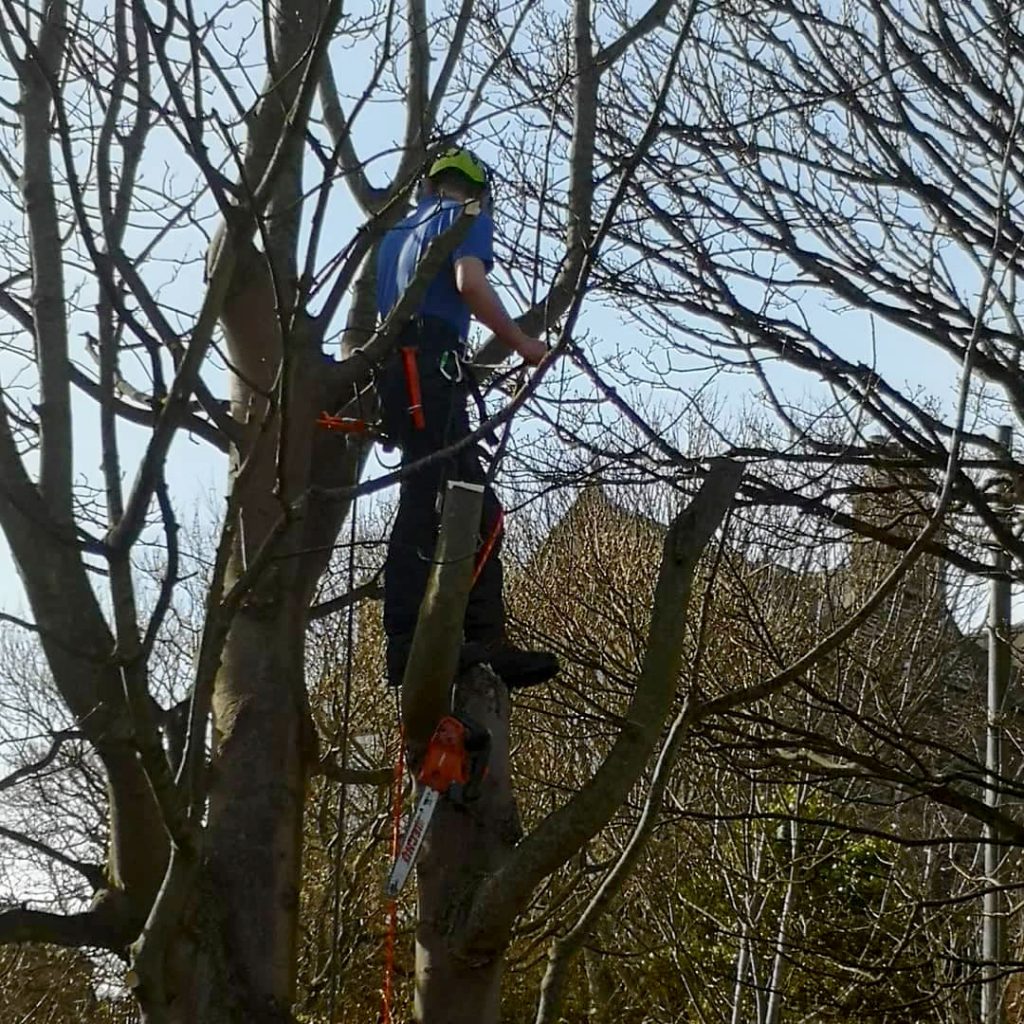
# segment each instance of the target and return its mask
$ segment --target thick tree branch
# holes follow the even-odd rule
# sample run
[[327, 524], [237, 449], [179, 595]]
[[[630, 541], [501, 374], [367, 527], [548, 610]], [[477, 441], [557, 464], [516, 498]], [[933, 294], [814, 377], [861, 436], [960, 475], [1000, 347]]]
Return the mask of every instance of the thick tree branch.
[[461, 56], [467, 33], [474, 9], [476, 0], [462, 0], [442, 67], [436, 78], [424, 116], [425, 131], [432, 130], [442, 103], [446, 95], [453, 74]]
[[335, 151], [338, 155], [342, 175], [352, 195], [363, 210], [368, 213], [372, 208], [373, 190], [355, 148], [350, 129], [350, 123], [342, 108], [330, 62], [325, 61], [321, 71], [319, 86], [319, 95], [326, 125], [334, 143]]
[[405, 672], [401, 696], [403, 726], [411, 763], [417, 764], [439, 720], [447, 711], [462, 641], [462, 625], [472, 580], [483, 495], [482, 486], [450, 480], [445, 496], [434, 562], [421, 606]]
[[394, 781], [394, 769], [390, 767], [374, 769], [362, 769], [349, 767], [343, 768], [332, 759], [325, 757], [319, 763], [314, 772], [336, 782], [348, 785], [381, 786], [388, 786]]
[[356, 152], [352, 135], [352, 125], [362, 108], [374, 93], [381, 76], [392, 56], [392, 43], [396, 0], [388, 0], [380, 55], [370, 79], [363, 91], [350, 116], [346, 117], [339, 98], [331, 64], [326, 59], [321, 70], [319, 85], [319, 94], [325, 122], [334, 144], [335, 152], [340, 162], [342, 174], [354, 197], [364, 212], [371, 213], [375, 207], [375, 200], [388, 190], [374, 190], [370, 184], [363, 163]]
[[701, 489], [687, 509], [677, 516], [666, 535], [644, 664], [620, 734], [592, 779], [566, 804], [551, 814], [519, 845], [508, 863], [483, 883], [474, 902], [464, 937], [464, 948], [475, 952], [501, 949], [516, 918], [541, 880], [564, 863], [611, 819], [641, 775], [662, 730], [676, 690], [680, 668], [687, 607], [694, 571], [706, 544], [721, 523], [735, 495], [743, 470], [742, 464], [715, 459]]
[[606, 912], [625, 884], [646, 847], [649, 838], [660, 818], [663, 796], [682, 744], [689, 737], [690, 705], [689, 700], [674, 721], [660, 752], [640, 816], [624, 849], [571, 929], [563, 936], [552, 941], [547, 969], [542, 980], [535, 1024], [552, 1024], [557, 1020], [570, 965], [601, 916]]
[[[30, 536], [40, 528], [50, 534], [60, 530], [50, 517], [38, 490], [30, 478], [20, 457], [8, 417], [5, 403], [0, 400], [0, 522], [17, 557], [19, 542], [25, 546], [20, 549], [27, 553], [31, 546]], [[31, 572], [31, 563], [27, 562], [23, 565], [19, 562], [22, 572]], [[70, 535], [63, 538], [65, 543], [74, 543], [74, 538]]]
[[612, 65], [622, 57], [628, 49], [645, 36], [664, 24], [670, 12], [677, 4], [679, 0], [655, 0], [644, 14], [616, 39], [599, 50], [595, 59], [596, 64], [602, 69]]
[[53, 680], [72, 715], [100, 757], [107, 773], [113, 815], [119, 824], [112, 837], [111, 876], [144, 901], [161, 870], [158, 856], [136, 859], [126, 856], [127, 844], [144, 843], [152, 836], [157, 850], [163, 835], [148, 786], [132, 749], [124, 701], [109, 659], [113, 644], [108, 627], [86, 575], [81, 555], [83, 545], [69, 529], [66, 536], [50, 517], [17, 452], [3, 405], [0, 401], [0, 521], [23, 579]]
[[[154, 403], [144, 406], [134, 405], [127, 401], [104, 394], [101, 386], [73, 364], [70, 368], [70, 380], [76, 388], [98, 401], [107, 401], [119, 418], [138, 425], [153, 428], [160, 418], [160, 412]], [[224, 432], [220, 427], [190, 412], [181, 411], [179, 418], [179, 428], [204, 440], [222, 452], [229, 451], [230, 440], [236, 432], [233, 428], [230, 434]], [[233, 424], [229, 417], [224, 417], [232, 428]]]
[[124, 924], [118, 919], [113, 919], [109, 913], [89, 911], [67, 915], [56, 914], [19, 907], [0, 911], [0, 943], [46, 943], [68, 948], [96, 947], [122, 952], [124, 939]]
[[425, 0], [407, 0], [407, 29], [409, 33], [405, 139], [403, 160], [413, 159], [423, 153], [430, 126], [427, 120], [428, 112], [429, 67], [431, 59]]
[[338, 597], [327, 600], [311, 607], [308, 616], [309, 621], [316, 621], [360, 603], [366, 600], [381, 600], [383, 596], [383, 588], [379, 580], [379, 573], [370, 580], [357, 586], [352, 590]]
[[[62, 101], [51, 93], [50, 82], [59, 76], [66, 43], [66, 4], [59, 0], [47, 5], [35, 46], [27, 40], [27, 29], [21, 29], [33, 58], [22, 65], [20, 106], [22, 119], [24, 154], [22, 193], [28, 227], [32, 269], [31, 303], [40, 387], [40, 454], [39, 489], [50, 516], [60, 525], [70, 525], [72, 514], [72, 437], [63, 247], [60, 216], [58, 212], [51, 155], [50, 118], [53, 105]], [[4, 5], [13, 24], [19, 21], [7, 0]]]

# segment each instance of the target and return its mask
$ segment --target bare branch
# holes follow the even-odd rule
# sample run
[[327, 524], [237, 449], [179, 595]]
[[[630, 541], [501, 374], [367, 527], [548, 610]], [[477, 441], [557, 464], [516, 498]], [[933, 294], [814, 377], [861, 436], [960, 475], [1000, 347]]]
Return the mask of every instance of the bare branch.
[[646, 35], [663, 25], [672, 9], [676, 6], [679, 0], [655, 0], [646, 12], [616, 39], [598, 51], [595, 61], [599, 67], [603, 69], [613, 64], [622, 57], [627, 50]]
[[[570, 177], [564, 259], [556, 279], [543, 299], [520, 317], [519, 322], [527, 332], [537, 334], [550, 327], [572, 304], [588, 272], [583, 268], [593, 262], [600, 242], [595, 240], [594, 219], [598, 92], [603, 66], [594, 59], [590, 0], [577, 0], [574, 15], [575, 79], [570, 158]], [[619, 186], [596, 237], [601, 240], [612, 230], [612, 217], [624, 198], [626, 185], [630, 182], [661, 127], [666, 98], [672, 85], [683, 42], [689, 34], [696, 6], [691, 3], [688, 14], [680, 28], [669, 64], [670, 72], [665, 75], [642, 138], [635, 143], [632, 154], [623, 170]], [[507, 348], [495, 337], [490, 337], [476, 355], [475, 361], [483, 366], [494, 364], [507, 357]], [[660, 0], [651, 9], [659, 8]]]
[[356, 152], [352, 135], [352, 124], [362, 106], [371, 95], [390, 56], [395, 0], [389, 0], [386, 18], [381, 57], [351, 116], [347, 118], [342, 108], [330, 61], [324, 61], [318, 86], [324, 120], [334, 144], [334, 150], [341, 167], [342, 174], [354, 198], [365, 212], [372, 212], [376, 191], [371, 186], [362, 162]]
[[[209, 421], [188, 412], [180, 414], [179, 428], [204, 440], [222, 452], [228, 452], [231, 438], [237, 431], [232, 430], [230, 435]], [[141, 407], [108, 395], [106, 399], [121, 419], [143, 426], [153, 427], [159, 419], [159, 413], [152, 405]], [[86, 394], [98, 401], [105, 400], [101, 386], [72, 364], [70, 368], [70, 379], [73, 385]], [[140, 400], [148, 396], [137, 393]], [[230, 421], [230, 417], [223, 418]]]
[[407, 79], [407, 100], [404, 151], [403, 159], [407, 161], [422, 156], [430, 129], [428, 114], [429, 66], [431, 60], [425, 0], [407, 0], [407, 28], [409, 35], [409, 61]]
[[690, 505], [676, 517], [666, 534], [647, 647], [640, 678], [624, 719], [625, 724], [593, 778], [567, 804], [548, 815], [516, 849], [510, 860], [482, 884], [471, 911], [465, 942], [466, 950], [501, 949], [515, 918], [539, 882], [563, 863], [609, 821], [643, 771], [663, 727], [678, 682], [688, 599], [698, 559], [728, 510], [740, 482], [743, 465], [726, 460], [714, 460], [706, 480]]
[[19, 768], [0, 780], [0, 791], [12, 787], [24, 779], [32, 776], [49, 766], [56, 758], [64, 744], [72, 740], [83, 738], [83, 734], [77, 730], [64, 730], [54, 734], [49, 748], [45, 754], [37, 760]]
[[120, 917], [105, 910], [63, 915], [17, 907], [0, 911], [0, 944], [33, 942], [50, 944], [70, 948], [92, 947], [109, 949], [121, 953], [126, 940], [125, 923]]
[[88, 882], [95, 893], [106, 888], [108, 884], [105, 870], [101, 865], [80, 861], [42, 842], [11, 828], [0, 826], [0, 836], [33, 850], [82, 875]]
[[182, 416], [186, 411], [230, 285], [235, 265], [233, 246], [225, 245], [221, 249], [214, 273], [208, 285], [185, 356], [179, 367], [139, 468], [122, 519], [109, 531], [106, 540], [112, 550], [125, 550], [133, 544], [144, 526], [145, 516], [161, 477], [162, 467]]
[[383, 596], [383, 588], [379, 581], [379, 573], [374, 578], [356, 587], [352, 590], [340, 596], [320, 603], [311, 607], [308, 616], [309, 621], [316, 621], [360, 603], [366, 600], [380, 600]]
[[332, 759], [325, 757], [319, 763], [314, 772], [336, 782], [348, 785], [379, 786], [388, 786], [393, 782], [394, 770], [389, 767], [374, 769], [343, 768]]
[[[548, 965], [542, 980], [535, 1024], [551, 1024], [560, 1009], [569, 966], [595, 925], [621, 891], [631, 874], [659, 820], [663, 798], [684, 742], [689, 738], [691, 721], [691, 700], [689, 696], [673, 721], [663, 742], [655, 764], [640, 816], [627, 843], [581, 914], [566, 934], [553, 940], [549, 953]], [[698, 679], [705, 648], [705, 638], [711, 604], [712, 586], [705, 589], [697, 632], [696, 651], [689, 673], [691, 684]], [[725, 538], [728, 533], [728, 518], [722, 531], [722, 540], [716, 553], [715, 562], [708, 574], [709, 580], [714, 580], [725, 549]]]
[[424, 123], [430, 131], [435, 123], [440, 106], [447, 92], [453, 74], [461, 56], [466, 36], [475, 5], [475, 0], [462, 0], [461, 5], [447, 50], [444, 62], [435, 82], [424, 116]]

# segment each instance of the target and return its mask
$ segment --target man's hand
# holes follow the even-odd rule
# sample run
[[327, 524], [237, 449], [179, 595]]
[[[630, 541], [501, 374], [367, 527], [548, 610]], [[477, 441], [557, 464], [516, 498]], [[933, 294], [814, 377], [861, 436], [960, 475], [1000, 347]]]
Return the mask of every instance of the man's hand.
[[520, 331], [520, 336], [511, 346], [517, 354], [521, 356], [528, 365], [537, 366], [548, 352], [547, 344]]

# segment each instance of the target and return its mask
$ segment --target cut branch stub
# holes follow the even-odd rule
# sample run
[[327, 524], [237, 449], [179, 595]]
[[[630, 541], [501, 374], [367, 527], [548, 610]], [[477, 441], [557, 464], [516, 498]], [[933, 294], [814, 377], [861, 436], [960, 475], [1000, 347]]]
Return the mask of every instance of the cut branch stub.
[[434, 562], [420, 610], [402, 686], [402, 717], [410, 759], [414, 765], [425, 749], [438, 720], [448, 712], [450, 690], [457, 667], [463, 632], [463, 621], [472, 579], [483, 496], [483, 486], [451, 480], [447, 486]]

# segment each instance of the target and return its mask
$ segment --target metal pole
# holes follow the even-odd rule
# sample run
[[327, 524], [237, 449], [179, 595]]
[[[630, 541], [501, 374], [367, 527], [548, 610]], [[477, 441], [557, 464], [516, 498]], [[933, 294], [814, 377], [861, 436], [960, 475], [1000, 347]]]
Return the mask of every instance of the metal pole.
[[[992, 579], [988, 626], [988, 665], [986, 755], [986, 805], [997, 809], [1001, 802], [998, 779], [1003, 770], [1003, 740], [1002, 719], [1010, 672], [1011, 589], [1009, 577], [1010, 559], [1004, 547], [996, 541], [994, 563], [996, 574]], [[986, 825], [984, 832], [985, 891], [983, 900], [981, 1024], [1004, 1024], [1005, 1016], [1003, 1002], [1004, 983], [1001, 977], [1001, 965], [1005, 960], [1005, 899], [1000, 891], [1002, 850], [997, 829]], [[1009, 453], [1012, 443], [1012, 430], [1008, 425], [998, 429], [998, 441]]]

